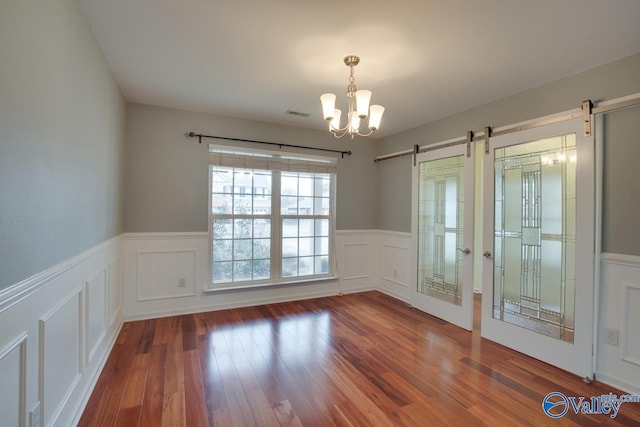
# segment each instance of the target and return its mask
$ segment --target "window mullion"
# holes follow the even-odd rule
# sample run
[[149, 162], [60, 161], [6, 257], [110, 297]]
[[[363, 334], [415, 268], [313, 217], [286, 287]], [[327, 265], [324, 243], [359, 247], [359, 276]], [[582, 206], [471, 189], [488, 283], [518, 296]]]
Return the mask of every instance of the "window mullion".
[[282, 261], [281, 257], [282, 251], [282, 230], [281, 207], [281, 199], [280, 195], [281, 191], [281, 171], [272, 171], [272, 200], [271, 249], [271, 279], [280, 279], [282, 276]]

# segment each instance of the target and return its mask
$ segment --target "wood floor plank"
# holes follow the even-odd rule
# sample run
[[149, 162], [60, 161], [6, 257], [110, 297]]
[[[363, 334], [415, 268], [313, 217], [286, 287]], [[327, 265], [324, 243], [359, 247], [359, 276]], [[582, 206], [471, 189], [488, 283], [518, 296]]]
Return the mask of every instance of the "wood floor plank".
[[138, 367], [132, 371], [128, 378], [127, 384], [124, 391], [120, 405], [121, 408], [127, 408], [138, 407], [142, 405], [146, 383], [147, 383], [148, 367]]
[[165, 366], [163, 398], [163, 407], [162, 426], [182, 427], [186, 425], [185, 414], [184, 383], [184, 367], [182, 335], [180, 326], [180, 321], [175, 318], [171, 318], [170, 323], [170, 328], [173, 332], [168, 336], [166, 345], [167, 353]]
[[230, 415], [228, 408], [218, 409], [213, 411], [209, 413], [209, 423], [211, 427], [228, 427], [233, 426], [233, 421]]
[[230, 379], [224, 382], [224, 386], [225, 394], [231, 420], [235, 426], [258, 426], [255, 420], [241, 384], [239, 380]]
[[278, 422], [281, 427], [302, 427], [303, 425], [297, 416], [293, 408], [288, 400], [283, 400], [272, 405], [272, 409], [276, 418]]
[[216, 358], [213, 353], [209, 339], [199, 340], [198, 348], [202, 381], [206, 404], [206, 408], [211, 418], [211, 412], [224, 409], [227, 407], [223, 386]]
[[[316, 380], [309, 374], [308, 369], [301, 365], [294, 353], [287, 352], [282, 354], [278, 354], [275, 362], [280, 375], [284, 380], [282, 384], [285, 391], [285, 395], [298, 415], [303, 425], [324, 425], [328, 426], [332, 425], [330, 415], [327, 411], [327, 406], [331, 404], [327, 400], [327, 396], [321, 393], [314, 393], [315, 387], [324, 386], [322, 382]], [[342, 393], [336, 393], [336, 395], [342, 395]]]
[[183, 352], [184, 371], [185, 407], [186, 421], [186, 425], [190, 427], [204, 427], [209, 426], [207, 408], [205, 398], [204, 388], [202, 380], [200, 360], [198, 350], [194, 349]]
[[170, 317], [126, 323], [122, 328], [80, 420], [79, 426], [281, 426], [479, 426], [546, 425], [563, 426], [640, 425], [640, 404], [623, 404], [616, 419], [603, 415], [568, 414], [557, 420], [549, 419], [542, 410], [542, 400], [549, 392], [558, 391], [570, 396], [596, 396], [622, 392], [598, 382], [587, 384], [573, 375], [481, 338], [479, 309], [474, 314], [474, 332], [468, 332], [422, 312], [379, 292], [366, 292], [358, 294]]
[[255, 421], [258, 426], [269, 426], [276, 427], [280, 425], [273, 411], [272, 406], [267, 399], [255, 375], [251, 366], [247, 366], [238, 373], [238, 374], [247, 402], [250, 408]]
[[178, 392], [173, 392], [165, 393], [162, 414], [162, 427], [186, 427], [185, 413], [184, 394], [183, 390]]
[[138, 425], [140, 416], [141, 409], [139, 405], [135, 407], [129, 407], [121, 409], [118, 413], [118, 416], [115, 423], [115, 427], [126, 427]]
[[144, 353], [148, 353], [150, 349], [153, 344], [156, 327], [155, 329], [155, 325], [156, 321], [154, 319], [142, 321], [144, 322], [144, 330], [141, 337], [136, 350], [136, 354]]
[[183, 351], [195, 350], [197, 347], [197, 332], [196, 323], [193, 315], [186, 315], [182, 317], [181, 321], [182, 329], [182, 333]]
[[167, 344], [155, 345], [150, 348], [150, 355], [149, 368], [143, 401], [142, 405], [139, 425], [144, 426], [160, 426], [162, 422], [164, 395], [164, 388], [167, 353]]

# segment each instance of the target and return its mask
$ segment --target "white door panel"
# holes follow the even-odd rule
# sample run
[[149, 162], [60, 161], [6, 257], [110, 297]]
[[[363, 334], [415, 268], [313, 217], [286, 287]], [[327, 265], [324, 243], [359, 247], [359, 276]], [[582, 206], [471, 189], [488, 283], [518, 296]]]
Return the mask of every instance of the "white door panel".
[[583, 136], [584, 119], [580, 118], [490, 138], [490, 154], [485, 155], [484, 164], [483, 243], [484, 247], [483, 270], [482, 336], [584, 377], [592, 378], [594, 255], [594, 149], [592, 137]]
[[412, 269], [415, 275], [411, 295], [411, 302], [414, 307], [455, 324], [468, 330], [472, 329], [473, 309], [473, 257], [470, 252], [473, 247], [474, 165], [473, 147], [470, 148], [471, 156], [467, 157], [467, 145], [461, 144], [456, 146], [443, 148], [419, 154], [413, 176], [413, 190], [412, 225], [413, 247], [418, 249]]

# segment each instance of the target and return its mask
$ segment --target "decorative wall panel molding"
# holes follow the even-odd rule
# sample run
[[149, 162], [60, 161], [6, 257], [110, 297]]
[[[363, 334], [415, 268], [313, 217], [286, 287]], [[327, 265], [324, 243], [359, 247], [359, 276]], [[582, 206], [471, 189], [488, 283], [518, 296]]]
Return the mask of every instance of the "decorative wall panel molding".
[[53, 424], [80, 378], [84, 365], [82, 356], [83, 332], [83, 293], [82, 289], [76, 289], [56, 307], [44, 316], [40, 321], [40, 386], [39, 395], [44, 419]]
[[25, 416], [26, 386], [26, 365], [27, 335], [23, 333], [8, 344], [5, 348], [0, 349], [0, 377], [2, 380], [2, 386], [0, 404], [0, 416], [2, 420], [2, 425], [26, 427]]
[[640, 283], [623, 282], [623, 300], [624, 306], [623, 312], [622, 327], [620, 333], [622, 340], [622, 360], [633, 364], [640, 367]]
[[349, 242], [343, 244], [342, 273], [342, 280], [350, 280], [370, 278], [371, 277], [370, 260], [372, 255], [371, 244], [370, 242]]
[[137, 281], [136, 279], [137, 301], [144, 301], [192, 296], [196, 295], [196, 282], [198, 253], [196, 249], [186, 249], [184, 250], [165, 250], [137, 251], [136, 258]]
[[378, 231], [377, 235], [378, 243], [378, 270], [375, 275], [378, 279], [378, 289], [382, 292], [402, 301], [409, 303], [410, 299], [410, 288], [409, 279], [411, 275], [409, 271], [410, 265], [410, 256], [411, 234], [407, 233], [386, 231]]
[[109, 263], [108, 272], [108, 299], [109, 303], [108, 305], [109, 321], [108, 319], [109, 326], [113, 326], [119, 319], [119, 315], [122, 309], [123, 293], [121, 276], [122, 276], [121, 266], [122, 264], [119, 258]]
[[86, 282], [84, 291], [85, 297], [86, 332], [85, 336], [86, 350], [86, 362], [88, 365], [93, 358], [99, 345], [102, 341], [106, 334], [108, 322], [107, 313], [109, 298], [107, 290], [107, 269], [105, 268], [91, 280]]
[[77, 423], [122, 324], [122, 297], [120, 275], [121, 238], [114, 238], [14, 285], [0, 294], [0, 323], [2, 331], [0, 335], [0, 426], [29, 426], [29, 411], [40, 405], [40, 426], [69, 426]]

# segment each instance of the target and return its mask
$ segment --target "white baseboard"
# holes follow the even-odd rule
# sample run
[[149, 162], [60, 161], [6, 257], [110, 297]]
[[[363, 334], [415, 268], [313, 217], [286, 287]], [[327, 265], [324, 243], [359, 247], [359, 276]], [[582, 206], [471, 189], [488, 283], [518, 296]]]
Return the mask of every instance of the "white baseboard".
[[411, 305], [411, 302], [409, 298], [403, 295], [394, 292], [387, 289], [378, 289], [376, 290], [382, 293], [406, 304]]
[[626, 393], [631, 394], [636, 394], [640, 395], [640, 386], [632, 384], [626, 381], [608, 375], [603, 373], [597, 373], [595, 379], [600, 382], [616, 388]]
[[198, 305], [189, 306], [184, 308], [176, 309], [166, 309], [153, 312], [147, 312], [134, 315], [129, 315], [125, 317], [125, 321], [133, 321], [190, 314], [246, 307], [295, 301], [325, 297], [338, 295], [338, 292], [332, 291], [323, 291], [303, 293], [297, 293], [291, 296], [277, 297], [265, 297], [242, 300], [236, 300], [222, 304]]

